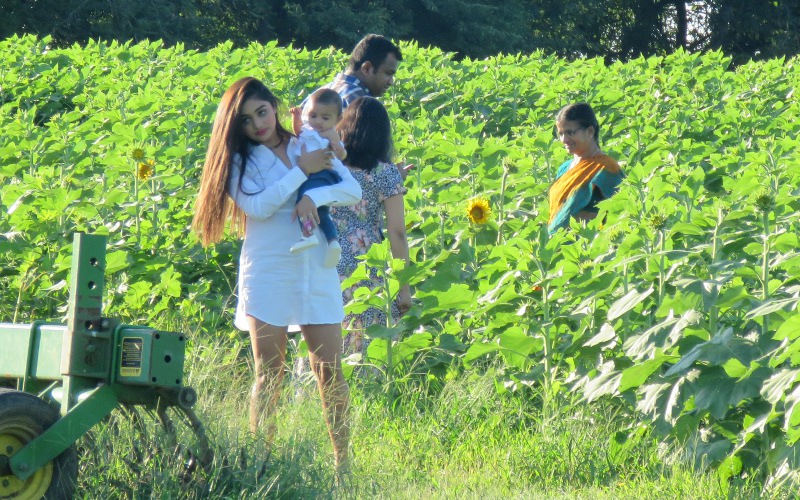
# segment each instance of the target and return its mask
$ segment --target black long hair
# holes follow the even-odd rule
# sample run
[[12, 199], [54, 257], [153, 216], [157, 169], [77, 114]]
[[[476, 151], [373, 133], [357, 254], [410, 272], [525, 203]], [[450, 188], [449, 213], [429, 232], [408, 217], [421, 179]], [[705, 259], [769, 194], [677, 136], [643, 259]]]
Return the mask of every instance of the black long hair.
[[390, 162], [393, 154], [393, 149], [390, 120], [387, 112], [383, 105], [374, 97], [364, 96], [355, 100], [344, 110], [342, 118], [337, 127], [338, 132], [347, 152], [345, 163], [349, 166], [369, 171], [375, 168], [379, 162]]

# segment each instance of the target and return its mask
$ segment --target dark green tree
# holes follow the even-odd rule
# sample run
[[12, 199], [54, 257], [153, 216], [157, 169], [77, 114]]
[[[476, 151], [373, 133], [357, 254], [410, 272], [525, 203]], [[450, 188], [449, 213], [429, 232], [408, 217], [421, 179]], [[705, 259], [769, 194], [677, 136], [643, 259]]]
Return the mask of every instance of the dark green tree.
[[52, 36], [55, 44], [65, 45], [94, 38], [121, 40], [161, 39], [168, 45], [180, 42], [191, 48], [204, 49], [230, 39], [236, 46], [276, 40], [281, 44], [317, 48], [333, 46], [348, 52], [363, 35], [376, 31], [397, 40], [414, 40], [423, 45], [434, 45], [463, 57], [483, 57], [498, 53], [529, 52], [538, 49], [568, 57], [603, 57], [606, 61], [625, 60], [642, 55], [665, 54], [681, 48], [691, 51], [721, 49], [737, 61], [800, 53], [800, 0], [508, 0], [502, 3], [485, 0], [183, 0], [3, 0], [3, 14], [0, 18], [0, 37], [26, 33]]
[[733, 55], [738, 62], [752, 58], [756, 59], [797, 55], [800, 51], [800, 3], [796, 0], [716, 0], [709, 3], [708, 14], [708, 31], [707, 48], [722, 49], [725, 53]]
[[608, 60], [625, 60], [642, 55], [665, 54], [681, 48], [691, 51], [719, 49], [732, 56], [737, 63], [750, 59], [800, 54], [800, 3], [796, 0], [618, 0], [531, 0], [526, 3], [529, 10], [534, 41], [537, 47], [566, 56], [600, 56]]
[[195, 0], [174, 0], [167, 2], [156, 0], [104, 0], [4, 0], [4, 15], [0, 17], [0, 36], [5, 37], [15, 34], [30, 33], [41, 36], [50, 35], [57, 45], [66, 45], [85, 42], [89, 39], [126, 40], [162, 39], [168, 46], [182, 41], [194, 46], [198, 45], [203, 27], [209, 24], [209, 20], [199, 8]]
[[478, 58], [500, 53], [513, 53], [533, 50], [532, 37], [528, 29], [527, 15], [524, 2], [517, 0], [507, 0], [503, 2], [492, 2], [468, 0], [405, 0], [404, 5], [405, 16], [401, 18], [404, 25], [403, 31], [423, 46], [431, 45], [450, 52], [456, 52], [464, 56]]
[[603, 57], [608, 61], [629, 59], [633, 57], [671, 52], [680, 47], [689, 49], [691, 45], [690, 21], [691, 5], [699, 3], [670, 0], [597, 0], [590, 2], [583, 0], [533, 0], [528, 2], [531, 14], [531, 26], [536, 46], [546, 51], [573, 57], [580, 56]]
[[303, 0], [283, 3], [282, 15], [285, 20], [284, 32], [279, 40], [285, 42], [291, 41], [297, 44], [316, 48], [334, 46], [349, 50], [367, 33], [381, 33], [391, 37], [396, 37], [402, 34], [396, 28], [391, 9], [394, 2], [361, 0]]

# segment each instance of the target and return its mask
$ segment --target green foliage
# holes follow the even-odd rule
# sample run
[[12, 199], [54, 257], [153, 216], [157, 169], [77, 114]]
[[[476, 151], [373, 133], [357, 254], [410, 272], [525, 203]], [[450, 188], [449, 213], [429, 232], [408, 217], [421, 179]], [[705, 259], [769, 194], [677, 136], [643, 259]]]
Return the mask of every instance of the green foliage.
[[[407, 183], [408, 230], [415, 264], [406, 271], [375, 253], [372, 264], [385, 267], [389, 288], [362, 298], [385, 306], [401, 281], [414, 286], [417, 303], [398, 326], [375, 330], [371, 362], [384, 369], [397, 388], [421, 386], [434, 393], [460, 373], [488, 373], [499, 396], [526, 398], [532, 386], [545, 404], [571, 391], [591, 401], [608, 401], [648, 423], [653, 431], [688, 447], [699, 464], [715, 466], [727, 476], [755, 475], [762, 481], [790, 480], [798, 468], [800, 350], [798, 308], [800, 302], [798, 101], [794, 91], [800, 78], [795, 60], [754, 62], [731, 69], [731, 59], [718, 52], [643, 58], [607, 66], [599, 58], [571, 62], [541, 53], [455, 61], [452, 54], [406, 43], [398, 82], [384, 101], [394, 121], [397, 156], [418, 166]], [[341, 68], [347, 55], [333, 50], [307, 51], [254, 44], [239, 50], [226, 43], [204, 53], [166, 47], [160, 42], [134, 44], [98, 43], [52, 50], [49, 39], [23, 37], [0, 42], [5, 67], [0, 74], [0, 214], [0, 317], [12, 321], [60, 319], [66, 299], [71, 235], [75, 230], [109, 234], [107, 313], [129, 322], [146, 322], [193, 333], [197, 345], [215, 337], [239, 346], [240, 338], [230, 327], [239, 243], [232, 238], [204, 251], [188, 229], [215, 104], [229, 83], [248, 73], [261, 77], [291, 105]], [[559, 107], [578, 100], [591, 102], [601, 118], [602, 146], [620, 160], [628, 176], [617, 196], [601, 204], [604, 218], [546, 237], [547, 187], [567, 155], [553, 136], [553, 118]], [[465, 203], [478, 195], [489, 200], [494, 215], [488, 224], [471, 224]], [[155, 172], [141, 177], [141, 163]]]
[[735, 63], [800, 53], [800, 7], [796, 1], [743, 2], [737, 0], [509, 0], [501, 3], [484, 0], [396, 0], [390, 3], [359, 0], [300, 0], [276, 2], [257, 0], [180, 0], [167, 3], [154, 0], [35, 0], [5, 0], [0, 25], [0, 38], [25, 34], [53, 37], [53, 44], [63, 47], [92, 40], [141, 41], [160, 39], [167, 45], [183, 44], [189, 48], [207, 50], [228, 41], [241, 48], [255, 42], [266, 44], [273, 41], [313, 49], [333, 46], [348, 52], [365, 33], [381, 33], [397, 40], [414, 41], [422, 46], [434, 46], [462, 57], [480, 58], [503, 53], [528, 53], [539, 50], [569, 58], [600, 57], [609, 62], [670, 53], [680, 48], [688, 51], [721, 50], [733, 57]]

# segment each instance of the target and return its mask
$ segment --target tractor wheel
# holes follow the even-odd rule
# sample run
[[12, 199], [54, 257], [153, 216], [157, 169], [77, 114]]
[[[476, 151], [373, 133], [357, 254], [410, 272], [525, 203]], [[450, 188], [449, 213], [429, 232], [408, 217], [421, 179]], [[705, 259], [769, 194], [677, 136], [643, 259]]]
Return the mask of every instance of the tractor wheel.
[[41, 399], [30, 394], [14, 390], [0, 388], [0, 499], [27, 500], [37, 500], [42, 498], [50, 500], [72, 499], [77, 476], [77, 458], [74, 446], [69, 448], [53, 460], [38, 470], [24, 482], [19, 479], [10, 471], [9, 460], [14, 454], [56, 422], [60, 417], [59, 412]]

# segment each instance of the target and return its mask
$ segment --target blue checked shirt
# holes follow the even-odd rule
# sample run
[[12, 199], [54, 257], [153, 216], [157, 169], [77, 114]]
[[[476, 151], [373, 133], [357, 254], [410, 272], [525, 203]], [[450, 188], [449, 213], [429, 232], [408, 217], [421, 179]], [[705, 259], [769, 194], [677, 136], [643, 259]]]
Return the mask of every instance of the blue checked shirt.
[[[367, 88], [363, 86], [362, 82], [354, 76], [343, 73], [338, 73], [333, 81], [323, 86], [322, 88], [329, 88], [334, 90], [339, 94], [342, 99], [343, 108], [345, 108], [356, 99], [363, 96], [370, 96], [371, 94]], [[307, 114], [306, 107], [308, 96], [300, 103], [303, 110], [303, 120], [307, 123]]]
[[368, 89], [364, 87], [360, 80], [352, 75], [348, 75], [343, 73], [338, 73], [333, 81], [325, 86], [326, 88], [330, 88], [338, 92], [342, 99], [345, 108], [352, 102], [359, 97], [371, 95]]

